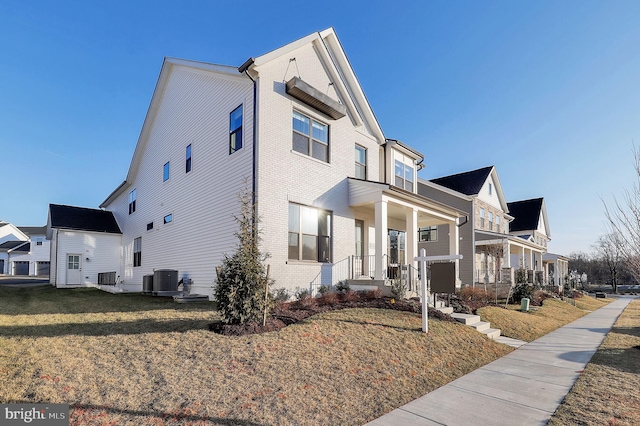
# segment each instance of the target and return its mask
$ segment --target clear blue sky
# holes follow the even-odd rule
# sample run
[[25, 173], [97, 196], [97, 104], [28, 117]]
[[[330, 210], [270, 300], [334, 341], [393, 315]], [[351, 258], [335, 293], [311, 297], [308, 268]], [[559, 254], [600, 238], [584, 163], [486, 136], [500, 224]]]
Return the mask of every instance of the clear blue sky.
[[403, 141], [426, 154], [426, 167], [420, 176], [428, 179], [495, 164], [508, 201], [545, 196], [552, 235], [550, 251], [567, 254], [575, 250], [588, 250], [604, 229], [602, 198], [609, 202], [633, 184], [632, 143], [640, 143], [640, 1], [370, 1], [366, 2], [332, 1], [299, 3], [263, 1], [108, 1], [27, 1], [1, 2], [0, 6], [0, 218], [20, 226], [45, 225], [49, 202], [96, 208], [125, 178], [164, 56], [239, 66], [249, 57], [260, 55], [313, 32], [333, 25], [386, 136]]

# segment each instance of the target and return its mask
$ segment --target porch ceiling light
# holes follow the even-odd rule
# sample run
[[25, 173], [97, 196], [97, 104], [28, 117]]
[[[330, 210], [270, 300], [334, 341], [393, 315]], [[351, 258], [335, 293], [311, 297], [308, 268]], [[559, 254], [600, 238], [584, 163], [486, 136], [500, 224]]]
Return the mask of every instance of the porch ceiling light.
[[286, 92], [290, 95], [334, 119], [338, 119], [344, 117], [347, 111], [346, 107], [318, 90], [297, 77], [294, 77], [286, 83]]

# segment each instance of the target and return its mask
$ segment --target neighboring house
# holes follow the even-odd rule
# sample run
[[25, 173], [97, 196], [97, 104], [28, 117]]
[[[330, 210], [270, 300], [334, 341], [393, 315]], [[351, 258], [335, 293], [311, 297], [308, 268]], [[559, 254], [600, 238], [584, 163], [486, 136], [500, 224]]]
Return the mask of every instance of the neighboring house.
[[527, 282], [533, 282], [544, 285], [548, 284], [548, 277], [543, 265], [543, 256], [546, 252], [551, 236], [544, 198], [537, 198], [508, 203], [508, 208], [514, 219], [510, 224], [510, 234], [517, 237], [519, 244], [511, 252], [511, 264], [526, 271], [527, 277]]
[[[464, 258], [460, 262], [460, 277], [463, 286], [473, 286], [477, 284], [492, 284], [498, 282], [513, 283], [512, 270], [507, 254], [510, 249], [509, 222], [513, 220], [508, 207], [496, 169], [492, 165], [483, 168], [430, 180], [419, 179], [418, 192], [424, 196], [469, 212], [468, 220], [459, 226], [460, 251]], [[420, 248], [425, 248], [428, 255], [447, 254], [447, 249], [441, 243], [443, 235], [445, 242], [451, 230], [450, 225], [444, 224], [421, 232]]]
[[21, 263], [15, 264], [14, 259], [18, 256], [29, 252], [29, 237], [17, 227], [8, 222], [0, 221], [0, 274], [17, 275], [28, 275], [29, 271], [27, 263], [25, 272], [25, 264]]
[[18, 227], [22, 232], [29, 237], [29, 244], [18, 249], [22, 253], [16, 253], [11, 257], [14, 264], [14, 275], [45, 276], [49, 276], [50, 262], [50, 242], [46, 237], [46, 226], [40, 227]]
[[[158, 269], [175, 269], [183, 280], [191, 280], [192, 292], [211, 295], [217, 266], [237, 248], [235, 216], [239, 211], [238, 195], [245, 189], [253, 192], [262, 231], [261, 249], [270, 256], [267, 260], [277, 287], [312, 289], [346, 279], [386, 280], [402, 271], [415, 271], [419, 229], [447, 224], [452, 230], [444, 240], [447, 254], [458, 254], [458, 220], [467, 213], [418, 194], [417, 175], [424, 156], [399, 141], [386, 139], [332, 28], [310, 35], [264, 55], [249, 59], [239, 68], [171, 58], [165, 58], [125, 181], [99, 206], [115, 218], [113, 227], [110, 241], [113, 253], [122, 250], [121, 260], [103, 264], [102, 272], [117, 268], [124, 290], [141, 291], [144, 276]], [[86, 238], [71, 249], [62, 249], [62, 236], [87, 235], [84, 229], [74, 231], [54, 226], [53, 209], [50, 226], [55, 235], [58, 264], [64, 264], [72, 253], [81, 253], [80, 260], [86, 258]], [[95, 282], [95, 275], [84, 273], [82, 282]], [[58, 283], [65, 277], [63, 271], [56, 272]]]
[[560, 291], [562, 291], [569, 275], [568, 264], [570, 259], [565, 256], [551, 253], [543, 253], [542, 259], [545, 270], [545, 276], [547, 277], [549, 285], [555, 286]]
[[50, 204], [46, 229], [46, 236], [51, 241], [50, 248], [51, 265], [50, 270], [50, 283], [58, 287], [76, 287], [99, 283], [99, 273], [108, 274], [117, 278], [121, 269], [121, 249], [122, 233], [112, 213], [106, 211], [62, 205]]

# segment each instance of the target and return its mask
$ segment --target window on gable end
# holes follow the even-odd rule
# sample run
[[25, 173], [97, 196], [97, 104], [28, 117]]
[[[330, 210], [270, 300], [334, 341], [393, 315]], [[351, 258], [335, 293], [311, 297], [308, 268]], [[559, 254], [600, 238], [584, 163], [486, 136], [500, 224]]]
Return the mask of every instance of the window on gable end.
[[488, 187], [489, 195], [492, 195], [492, 183], [489, 183]]
[[365, 148], [355, 144], [355, 177], [361, 179], [366, 180], [366, 169], [367, 151]]
[[134, 188], [129, 194], [129, 214], [132, 214], [136, 209], [136, 197], [137, 197], [136, 193], [136, 189]]
[[141, 266], [141, 250], [142, 252], [141, 243], [141, 237], [138, 237], [134, 239], [133, 246], [133, 267], [137, 267]]
[[229, 140], [229, 154], [232, 154], [242, 148], [243, 144], [242, 126], [243, 122], [243, 109], [241, 104], [235, 110], [230, 113]]
[[163, 170], [163, 181], [166, 182], [170, 177], [170, 162], [166, 162], [164, 165]]
[[413, 192], [414, 184], [414, 176], [413, 178], [414, 169], [408, 165], [396, 160], [395, 163], [395, 186], [404, 189], [408, 191]]
[[186, 157], [185, 168], [185, 172], [188, 173], [191, 171], [192, 167], [192, 146], [190, 143], [186, 148]]
[[322, 161], [329, 163], [329, 126], [314, 120], [296, 111], [293, 111], [293, 138], [292, 149], [295, 151]]

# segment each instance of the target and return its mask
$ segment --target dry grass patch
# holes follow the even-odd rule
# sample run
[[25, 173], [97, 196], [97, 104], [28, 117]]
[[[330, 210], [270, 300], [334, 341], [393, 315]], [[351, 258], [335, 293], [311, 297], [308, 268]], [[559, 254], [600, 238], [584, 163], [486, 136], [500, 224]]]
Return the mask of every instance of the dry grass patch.
[[37, 302], [23, 289], [10, 291], [0, 290], [0, 401], [58, 402], [72, 404], [72, 424], [264, 424], [362, 424], [385, 413], [510, 352], [512, 348], [496, 343], [462, 324], [429, 319], [429, 335], [421, 333], [421, 316], [413, 313], [379, 309], [350, 309], [320, 314], [276, 332], [240, 337], [224, 337], [207, 330], [207, 324], [216, 318], [209, 305], [187, 306], [141, 296], [112, 295], [92, 290], [64, 291], [52, 289], [39, 290], [38, 296], [49, 302], [43, 304], [46, 313], [39, 311]]
[[593, 311], [612, 302], [614, 299], [609, 298], [607, 299], [602, 298], [598, 299], [588, 296], [584, 296], [579, 298], [575, 299], [575, 306], [581, 309], [589, 311]]
[[626, 308], [591, 360], [584, 372], [576, 382], [572, 389], [549, 422], [550, 425], [564, 425], [568, 424], [585, 425], [640, 425], [640, 301], [635, 300]]
[[[508, 309], [491, 306], [480, 308], [477, 312], [481, 316], [482, 320], [490, 322], [492, 327], [501, 329], [502, 335], [509, 337], [529, 342], [537, 339], [560, 327], [577, 319], [589, 312], [556, 299], [546, 299], [541, 306], [531, 310], [525, 313], [520, 311], [520, 305], [509, 305]], [[578, 300], [586, 299], [586, 297]]]

